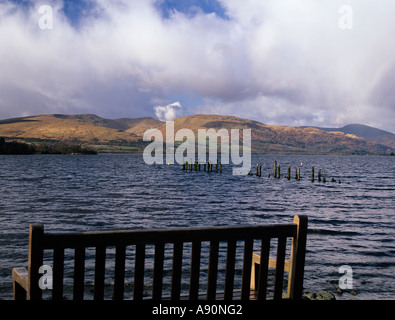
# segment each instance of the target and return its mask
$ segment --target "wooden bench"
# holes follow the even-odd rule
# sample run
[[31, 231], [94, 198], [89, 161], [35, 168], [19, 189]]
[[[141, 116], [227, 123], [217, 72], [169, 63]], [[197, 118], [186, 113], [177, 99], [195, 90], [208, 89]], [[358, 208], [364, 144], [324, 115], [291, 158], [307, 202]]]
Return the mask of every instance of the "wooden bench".
[[[14, 299], [43, 300], [43, 291], [38, 284], [44, 274], [40, 268], [45, 262], [44, 256], [50, 251], [52, 274], [52, 286], [51, 299], [56, 300], [64, 300], [65, 271], [71, 268], [67, 273], [73, 300], [83, 300], [88, 291], [93, 291], [91, 298], [95, 300], [105, 300], [105, 288], [111, 287], [112, 295], [109, 299], [121, 300], [125, 299], [125, 291], [133, 291], [133, 300], [140, 300], [146, 298], [155, 300], [166, 299], [176, 300], [183, 299], [197, 300], [201, 298], [209, 300], [221, 299], [228, 300], [239, 298], [243, 300], [267, 298], [268, 286], [268, 274], [274, 277], [273, 299], [302, 299], [307, 225], [307, 216], [295, 216], [293, 222], [288, 224], [271, 224], [260, 226], [248, 226], [185, 228], [158, 230], [111, 231], [75, 233], [44, 233], [44, 226], [38, 224], [30, 225], [29, 242], [28, 268], [16, 268], [12, 269]], [[88, 256], [87, 249], [94, 253], [89, 263], [92, 267], [92, 290], [86, 290]], [[224, 267], [221, 280], [223, 285], [222, 295], [219, 296], [218, 282], [219, 266]], [[145, 297], [145, 281], [148, 277], [152, 282], [150, 297]], [[110, 257], [113, 268], [112, 277], [106, 276]], [[164, 275], [169, 276], [168, 292], [164, 292]], [[235, 276], [239, 276], [240, 287], [235, 288]], [[65, 264], [65, 250], [72, 255]], [[128, 277], [131, 284], [125, 286], [128, 274], [133, 271], [133, 276]], [[205, 288], [202, 298], [202, 278], [207, 277], [204, 284]], [[284, 272], [288, 272], [288, 284], [284, 280]], [[150, 264], [148, 248], [152, 248]], [[275, 260], [268, 257], [275, 252]], [[184, 279], [189, 283], [181, 285]], [[287, 284], [286, 293], [282, 292]], [[274, 273], [268, 270], [273, 267]], [[187, 263], [188, 270], [184, 271]], [[164, 263], [168, 269], [164, 270]], [[113, 279], [109, 285], [109, 278]], [[147, 275], [150, 267], [151, 273]], [[289, 260], [285, 261], [288, 254]]]

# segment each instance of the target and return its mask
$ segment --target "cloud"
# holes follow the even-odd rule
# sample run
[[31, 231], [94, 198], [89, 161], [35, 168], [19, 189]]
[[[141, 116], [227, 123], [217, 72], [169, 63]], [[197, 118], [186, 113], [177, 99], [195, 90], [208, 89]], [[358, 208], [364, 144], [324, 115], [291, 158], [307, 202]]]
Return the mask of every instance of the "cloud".
[[395, 65], [395, 44], [386, 40], [393, 38], [395, 24], [391, 17], [395, 7], [394, 3], [389, 1], [380, 1], [373, 4], [369, 1], [348, 1], [353, 9], [354, 26], [352, 30], [341, 30], [337, 24], [341, 16], [338, 9], [343, 5], [342, 1], [268, 1], [262, 2], [248, 1], [238, 10], [236, 1], [226, 1], [229, 16], [236, 25], [244, 28], [239, 46], [249, 62], [243, 72], [248, 76], [239, 79], [238, 84], [234, 87], [232, 99], [223, 96], [215, 99], [207, 99], [200, 109], [209, 113], [230, 113], [252, 117], [270, 124], [306, 124], [338, 126], [353, 122], [359, 122], [378, 126], [394, 131], [395, 127], [388, 118], [389, 114], [395, 115], [393, 96], [389, 94], [388, 88], [393, 86], [390, 74]]
[[170, 121], [178, 117], [182, 116], [184, 111], [183, 108], [179, 102], [175, 102], [164, 106], [155, 106], [154, 108], [155, 114], [158, 119], [162, 121]]
[[[170, 101], [180, 101], [184, 107], [184, 113], [219, 113], [249, 117], [269, 124], [334, 126], [357, 122], [373, 125], [395, 132], [394, 122], [393, 71], [395, 67], [395, 38], [394, 2], [390, 0], [350, 0], [346, 3], [353, 8], [353, 30], [339, 29], [339, 9], [345, 1], [285, 0], [247, 0], [242, 2], [234, 0], [218, 0], [222, 13], [194, 10], [192, 14], [168, 7], [169, 3], [162, 0], [90, 0], [88, 9], [73, 19], [65, 14], [65, 6], [61, 0], [47, 1], [54, 8], [53, 30], [41, 30], [38, 25], [40, 0], [26, 7], [10, 1], [3, 1], [0, 6], [0, 118], [39, 113], [93, 113], [109, 117], [155, 116], [154, 106], [168, 106]], [[199, 99], [184, 101], [181, 96], [199, 97]], [[164, 6], [166, 15], [159, 10]]]

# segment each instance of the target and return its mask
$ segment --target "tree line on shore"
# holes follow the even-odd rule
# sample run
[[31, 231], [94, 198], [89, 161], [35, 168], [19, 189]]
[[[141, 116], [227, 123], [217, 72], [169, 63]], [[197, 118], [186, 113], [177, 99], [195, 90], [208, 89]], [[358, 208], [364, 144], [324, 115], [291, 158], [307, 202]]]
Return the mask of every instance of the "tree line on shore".
[[80, 144], [70, 143], [63, 143], [65, 142], [46, 144], [31, 144], [23, 142], [12, 141], [6, 142], [4, 137], [0, 137], [0, 154], [22, 155], [27, 154], [98, 154], [95, 150], [85, 147]]

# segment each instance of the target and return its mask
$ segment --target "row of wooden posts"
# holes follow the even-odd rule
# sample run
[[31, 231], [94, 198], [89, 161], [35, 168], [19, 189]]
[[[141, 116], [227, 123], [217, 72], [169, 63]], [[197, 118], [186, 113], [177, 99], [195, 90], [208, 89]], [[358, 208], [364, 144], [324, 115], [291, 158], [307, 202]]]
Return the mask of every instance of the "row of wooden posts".
[[[209, 161], [206, 163], [200, 163], [199, 161], [189, 162], [188, 161], [184, 162], [182, 166], [182, 170], [187, 171], [199, 171], [212, 172], [214, 167], [214, 171], [222, 173], [222, 162], [217, 160], [215, 164]], [[274, 160], [274, 168], [273, 177], [279, 179], [281, 175], [281, 166]], [[326, 183], [325, 169], [319, 169], [317, 177], [318, 182]], [[295, 179], [300, 180], [301, 178], [300, 167], [295, 169]], [[311, 182], [315, 182], [315, 168], [314, 165], [311, 169]], [[286, 177], [289, 181], [291, 178], [291, 167], [292, 166], [288, 165]], [[261, 163], [257, 167], [256, 176], [262, 177]], [[253, 173], [249, 171], [249, 175], [253, 175]], [[268, 172], [268, 177], [272, 176]], [[336, 182], [333, 178], [331, 182]]]
[[[212, 163], [209, 161], [206, 163], [201, 164], [199, 161], [191, 162], [185, 161], [187, 162], [183, 162], [182, 169], [182, 170], [189, 171], [187, 170], [194, 171], [201, 171], [212, 172], [213, 170], [213, 163]], [[217, 160], [215, 164], [215, 172], [219, 172], [222, 173], [222, 162]]]
[[[274, 178], [280, 179], [280, 172], [281, 168], [280, 164], [277, 164], [277, 161], [274, 161]], [[321, 169], [319, 169], [318, 174], [318, 182], [324, 181], [322, 182], [326, 183], [326, 179], [325, 170], [324, 168], [322, 174]], [[300, 166], [299, 168], [295, 168], [295, 179], [299, 181], [301, 177], [300, 172]], [[316, 167], [312, 166], [311, 171], [311, 182], [315, 182], [315, 168]], [[287, 174], [286, 176], [289, 181], [291, 178], [291, 167], [289, 164], [287, 170]], [[261, 176], [261, 165], [257, 165], [257, 176]], [[270, 173], [269, 172], [268, 177], [270, 177]]]

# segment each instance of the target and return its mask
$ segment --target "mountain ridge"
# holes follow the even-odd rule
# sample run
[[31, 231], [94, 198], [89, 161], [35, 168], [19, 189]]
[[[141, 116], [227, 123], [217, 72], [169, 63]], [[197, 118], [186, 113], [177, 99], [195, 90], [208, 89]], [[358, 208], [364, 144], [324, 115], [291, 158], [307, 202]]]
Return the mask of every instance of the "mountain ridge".
[[[165, 134], [166, 123], [151, 117], [133, 118], [108, 119], [92, 114], [78, 114], [74, 115], [60, 114], [45, 114], [0, 120], [0, 137], [34, 143], [54, 143], [65, 142], [83, 144], [93, 148], [99, 152], [142, 152], [149, 142], [143, 140], [143, 134], [147, 129], [156, 128]], [[336, 131], [327, 131], [314, 127], [296, 127], [267, 125], [258, 121], [233, 116], [197, 114], [181, 117], [174, 119], [175, 132], [182, 128], [189, 128], [196, 134], [198, 129], [251, 129], [253, 153], [314, 154], [387, 154], [395, 152], [395, 148], [383, 145], [353, 134]]]
[[395, 134], [381, 129], [361, 124], [349, 124], [342, 127], [338, 128], [314, 127], [323, 131], [330, 132], [342, 132], [346, 134], [353, 134], [357, 136], [362, 137], [370, 141], [376, 142], [383, 145], [387, 146], [391, 148], [395, 148]]

